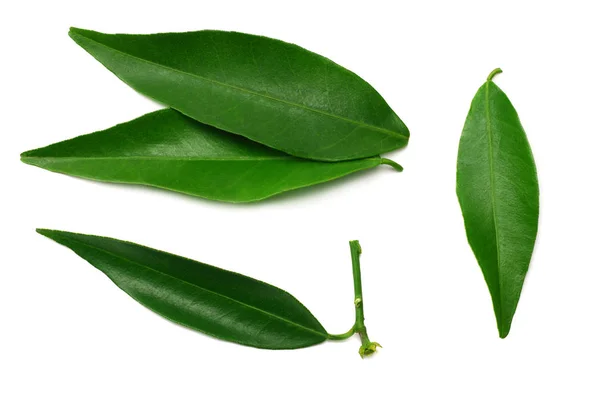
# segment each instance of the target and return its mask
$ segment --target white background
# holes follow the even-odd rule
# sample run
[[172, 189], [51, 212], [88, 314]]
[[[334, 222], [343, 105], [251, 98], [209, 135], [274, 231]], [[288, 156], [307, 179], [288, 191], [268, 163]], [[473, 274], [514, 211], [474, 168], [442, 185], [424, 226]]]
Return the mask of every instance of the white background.
[[[0, 6], [1, 74], [0, 162], [2, 171], [0, 293], [0, 398], [5, 399], [300, 399], [600, 399], [600, 297], [598, 160], [600, 98], [598, 1], [393, 1], [335, 2], [188, 1], [53, 1], [6, 1]], [[252, 205], [228, 205], [147, 188], [96, 183], [53, 173], [20, 163], [20, 152], [112, 126], [161, 107], [123, 84], [66, 36], [70, 25], [112, 33], [146, 33], [211, 29], [233, 30], [265, 35], [292, 42], [326, 56], [359, 74], [377, 89], [411, 129], [410, 146], [389, 156], [406, 167], [402, 175], [385, 166], [341, 181]], [[365, 307], [370, 337], [385, 346], [374, 358], [360, 360], [358, 338], [294, 351], [265, 351], [223, 342], [172, 324], [135, 303], [102, 274], [67, 249], [35, 233], [36, 226], [104, 235], [137, 242], [250, 275], [288, 290], [304, 303], [331, 333], [346, 331], [353, 323], [353, 294], [348, 239], [361, 240]], [[541, 187], [541, 217], [537, 245], [511, 333], [506, 340], [498, 339], [491, 302], [483, 277], [467, 243], [455, 190], [455, 165], [459, 136], [473, 95], [493, 68], [505, 70], [494, 79], [518, 109], [535, 155]]]

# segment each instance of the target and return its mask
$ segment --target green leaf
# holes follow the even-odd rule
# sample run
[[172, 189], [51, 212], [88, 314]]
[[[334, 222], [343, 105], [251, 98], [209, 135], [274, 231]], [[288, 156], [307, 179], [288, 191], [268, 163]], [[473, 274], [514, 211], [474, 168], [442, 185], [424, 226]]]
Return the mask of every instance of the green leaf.
[[72, 27], [69, 33], [71, 38], [132, 88], [201, 122], [241, 135], [268, 146], [299, 157], [329, 161], [347, 160], [373, 156], [405, 146], [408, 142], [409, 132], [405, 125], [375, 90], [358, 76], [327, 59], [295, 45], [264, 37], [233, 32], [207, 31], [145, 35], [106, 34]]
[[463, 215], [468, 240], [482, 270], [492, 298], [499, 334], [503, 338], [508, 335], [531, 258], [537, 232], [539, 208], [539, 191], [535, 164], [527, 138], [516, 111], [507, 97], [497, 85], [490, 80], [500, 69], [493, 71], [473, 99], [460, 140], [457, 169], [457, 193]]
[[124, 241], [103, 237], [43, 229], [37, 229], [39, 233], [69, 248], [105, 274], [119, 287], [138, 302], [169, 320], [220, 339], [254, 347], [270, 349], [292, 349], [305, 347], [321, 343], [328, 338], [327, 332], [311, 313], [300, 302], [287, 292], [268, 284], [245, 276], [171, 254]]
[[260, 200], [279, 193], [332, 180], [354, 172], [371, 168], [384, 163], [402, 169], [396, 163], [377, 157], [333, 163], [300, 159], [200, 123], [171, 109], [165, 109], [145, 115], [135, 120], [101, 131], [26, 152], [21, 155], [23, 162], [53, 171], [101, 181], [139, 184], [163, 188], [210, 199], [231, 202], [247, 202]]

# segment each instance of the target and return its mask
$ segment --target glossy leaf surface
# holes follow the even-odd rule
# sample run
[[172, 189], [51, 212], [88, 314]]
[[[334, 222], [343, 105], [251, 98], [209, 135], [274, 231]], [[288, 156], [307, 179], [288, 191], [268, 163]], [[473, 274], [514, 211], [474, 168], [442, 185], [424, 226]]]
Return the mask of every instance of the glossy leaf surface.
[[332, 180], [354, 172], [371, 168], [386, 162], [397, 168], [402, 168], [391, 161], [377, 157], [333, 163], [315, 161], [297, 158], [250, 141], [240, 136], [227, 133], [210, 126], [202, 124], [171, 109], [165, 109], [145, 115], [137, 119], [103, 131], [81, 136], [42, 148], [26, 152], [21, 155], [23, 162], [53, 171], [101, 181], [138, 184], [163, 188], [210, 199], [231, 202], [247, 202], [260, 200], [279, 193]]
[[143, 35], [105, 34], [71, 27], [70, 35], [76, 42], [132, 88], [199, 121], [246, 137], [273, 148], [303, 158], [332, 161], [370, 157], [405, 146], [410, 136], [406, 126], [374, 89], [358, 76], [325, 58], [295, 45], [264, 37], [233, 32], [213, 31]]
[[468, 240], [482, 270], [492, 298], [500, 337], [504, 338], [508, 335], [532, 254], [537, 232], [539, 208], [539, 191], [535, 164], [527, 138], [516, 111], [506, 95], [491, 79], [500, 70], [495, 70], [475, 95], [460, 140], [457, 169], [457, 193], [464, 219]]
[[172, 321], [193, 329], [221, 339], [253, 347], [272, 349], [290, 349], [306, 347], [320, 343], [327, 339], [327, 332], [316, 319], [301, 303], [288, 293], [271, 285], [242, 275], [167, 253], [135, 244], [110, 238], [43, 229], [38, 229], [39, 233], [69, 248], [105, 274], [120, 288], [144, 306]]

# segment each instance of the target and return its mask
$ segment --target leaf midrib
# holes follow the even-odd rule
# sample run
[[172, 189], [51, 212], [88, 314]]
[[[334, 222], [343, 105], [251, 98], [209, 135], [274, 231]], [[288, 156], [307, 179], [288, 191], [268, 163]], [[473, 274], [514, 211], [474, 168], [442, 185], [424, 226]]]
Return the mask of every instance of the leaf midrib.
[[28, 160], [54, 160], [77, 161], [127, 160], [136, 161], [214, 161], [233, 162], [237, 161], [241, 162], [264, 161], [279, 161], [302, 162], [310, 163], [337, 164], [355, 161], [361, 161], [382, 159], [379, 157], [370, 157], [358, 159], [335, 162], [321, 161], [297, 158], [290, 156], [266, 157], [247, 157], [225, 158], [210, 158], [188, 157], [173, 157], [151, 156], [105, 156], [99, 157], [95, 156], [91, 157], [73, 156], [25, 156], [20, 159], [25, 162]]
[[327, 116], [331, 118], [342, 120], [358, 126], [363, 126], [378, 131], [382, 132], [390, 136], [396, 136], [408, 140], [408, 136], [401, 133], [379, 127], [363, 122], [354, 120], [327, 112], [309, 107], [302, 104], [296, 103], [270, 96], [248, 89], [222, 82], [199, 75], [192, 74], [186, 71], [180, 70], [139, 57], [114, 48], [90, 38], [77, 32], [71, 31], [71, 33], [93, 42], [108, 49], [143, 62], [163, 68], [171, 71], [189, 76], [197, 79], [201, 79], [214, 84], [219, 85], [264, 98], [299, 108], [309, 111]]
[[498, 228], [498, 221], [496, 207], [496, 194], [495, 185], [494, 166], [493, 145], [492, 134], [491, 117], [489, 95], [489, 89], [491, 82], [489, 79], [486, 83], [485, 101], [486, 123], [486, 127], [488, 139], [488, 152], [490, 176], [491, 204], [495, 235], [495, 240], [497, 255], [498, 292], [499, 310], [499, 320], [501, 324], [501, 329], [503, 329], [504, 322], [502, 316], [503, 312], [502, 297], [502, 287], [500, 273], [500, 250]]
[[[73, 161], [88, 160], [139, 160], [144, 161], [149, 160], [172, 161], [254, 161], [297, 160], [293, 157], [286, 156], [268, 157], [246, 157], [224, 158], [212, 158], [206, 157], [202, 158], [198, 157], [174, 157], [152, 156], [92, 156], [90, 157], [78, 156], [25, 156], [21, 160], [36, 159], [52, 159]], [[314, 161], [312, 160], [296, 159], [299, 161]]]
[[153, 272], [181, 282], [185, 284], [220, 297], [234, 302], [242, 306], [259, 312], [289, 324], [300, 328], [319, 336], [327, 338], [328, 334], [316, 331], [310, 328], [269, 312], [245, 303], [230, 297], [199, 286], [180, 278], [170, 275], [125, 257], [113, 252], [80, 241], [76, 239], [71, 239], [86, 247], [111, 255], [117, 258], [141, 267], [149, 270]]

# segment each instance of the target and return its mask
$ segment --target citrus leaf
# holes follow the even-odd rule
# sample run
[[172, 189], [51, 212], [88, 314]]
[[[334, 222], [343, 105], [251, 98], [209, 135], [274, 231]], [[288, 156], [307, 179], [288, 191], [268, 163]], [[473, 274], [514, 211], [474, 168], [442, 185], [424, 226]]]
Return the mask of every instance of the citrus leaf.
[[158, 187], [210, 199], [231, 202], [247, 202], [260, 200], [287, 191], [328, 181], [385, 163], [401, 169], [396, 163], [377, 157], [333, 163], [300, 159], [237, 136], [200, 123], [169, 108], [151, 113], [129, 122], [115, 126], [107, 130], [81, 136], [42, 148], [25, 152], [21, 156], [23, 162], [52, 171], [101, 181], [138, 184]]
[[537, 233], [539, 208], [539, 191], [535, 164], [527, 138], [516, 111], [505, 93], [490, 79], [501, 70], [495, 70], [474, 96], [460, 140], [457, 168], [457, 193], [463, 215], [468, 240], [482, 270], [492, 298], [499, 334], [503, 338], [508, 335], [531, 258]]
[[252, 140], [295, 156], [319, 160], [334, 161], [370, 157], [405, 146], [409, 137], [408, 129], [380, 95], [369, 84], [353, 73], [325, 58], [295, 45], [264, 37], [233, 32], [207, 31], [145, 35], [106, 34], [72, 27], [69, 33], [71, 38], [132, 88], [199, 121], [246, 137]]
[[254, 347], [270, 349], [292, 349], [310, 346], [328, 340], [327, 332], [310, 312], [300, 302], [287, 292], [266, 283], [232, 272], [185, 258], [132, 243], [109, 238], [38, 228], [39, 233], [69, 248], [105, 274], [120, 288], [144, 306], [172, 321], [220, 339]]

